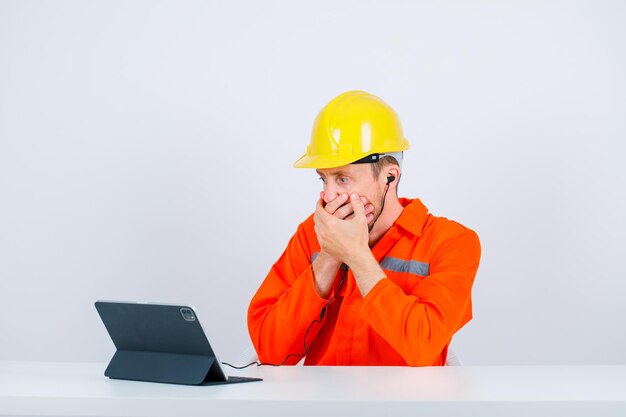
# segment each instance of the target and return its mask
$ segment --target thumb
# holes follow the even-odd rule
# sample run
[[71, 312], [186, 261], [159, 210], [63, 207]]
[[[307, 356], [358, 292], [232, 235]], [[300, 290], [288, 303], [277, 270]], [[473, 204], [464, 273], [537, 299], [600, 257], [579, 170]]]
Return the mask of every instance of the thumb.
[[358, 194], [354, 193], [351, 196], [351, 202], [354, 212], [354, 218], [362, 221], [366, 221], [366, 219], [364, 205], [361, 199]]

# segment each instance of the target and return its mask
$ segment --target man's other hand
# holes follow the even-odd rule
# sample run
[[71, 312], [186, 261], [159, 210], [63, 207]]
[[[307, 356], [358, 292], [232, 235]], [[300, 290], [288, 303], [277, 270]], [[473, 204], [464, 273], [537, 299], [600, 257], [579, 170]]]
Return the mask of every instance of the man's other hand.
[[349, 267], [351, 259], [360, 255], [364, 252], [370, 253], [368, 244], [369, 236], [367, 227], [368, 223], [363, 202], [358, 194], [354, 193], [350, 197], [350, 203], [354, 211], [343, 220], [328, 212], [323, 205], [323, 199], [318, 200], [314, 217], [315, 227], [315, 231], [322, 250], [330, 255], [337, 260], [346, 263]]
[[[320, 199], [326, 212], [333, 215], [341, 220], [352, 218], [354, 215], [354, 209], [347, 193], [338, 194], [334, 199], [324, 204], [325, 199], [324, 192], [320, 191]], [[374, 219], [374, 207], [370, 202], [369, 204], [365, 197], [360, 197], [365, 209], [365, 214], [368, 224]]]

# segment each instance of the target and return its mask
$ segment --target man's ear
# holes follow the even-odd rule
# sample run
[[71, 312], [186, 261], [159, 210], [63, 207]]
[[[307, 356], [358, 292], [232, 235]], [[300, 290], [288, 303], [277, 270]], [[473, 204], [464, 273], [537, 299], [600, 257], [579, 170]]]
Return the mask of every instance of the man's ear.
[[400, 171], [397, 166], [392, 165], [392, 166], [387, 167], [384, 172], [385, 172], [386, 180], [389, 185], [397, 184], [398, 181], [400, 176]]

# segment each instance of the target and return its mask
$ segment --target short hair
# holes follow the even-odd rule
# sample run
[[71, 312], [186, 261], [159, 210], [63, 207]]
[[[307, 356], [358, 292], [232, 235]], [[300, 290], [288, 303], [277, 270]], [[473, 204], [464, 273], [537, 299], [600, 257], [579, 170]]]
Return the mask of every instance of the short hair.
[[385, 155], [377, 161], [370, 164], [371, 166], [373, 175], [375, 179], [379, 176], [382, 171], [386, 166], [394, 164], [400, 166], [396, 158], [392, 156]]

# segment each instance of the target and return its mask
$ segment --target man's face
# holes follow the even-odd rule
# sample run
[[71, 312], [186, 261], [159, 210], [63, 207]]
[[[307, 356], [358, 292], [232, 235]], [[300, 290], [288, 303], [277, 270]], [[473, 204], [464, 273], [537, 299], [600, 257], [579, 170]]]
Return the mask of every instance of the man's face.
[[325, 204], [329, 203], [342, 194], [347, 194], [356, 193], [360, 196], [366, 198], [367, 202], [374, 206], [374, 219], [370, 224], [370, 229], [380, 212], [383, 195], [383, 191], [380, 178], [374, 178], [371, 166], [368, 164], [352, 164], [336, 168], [318, 169], [316, 171], [323, 183], [323, 191], [319, 194]]

